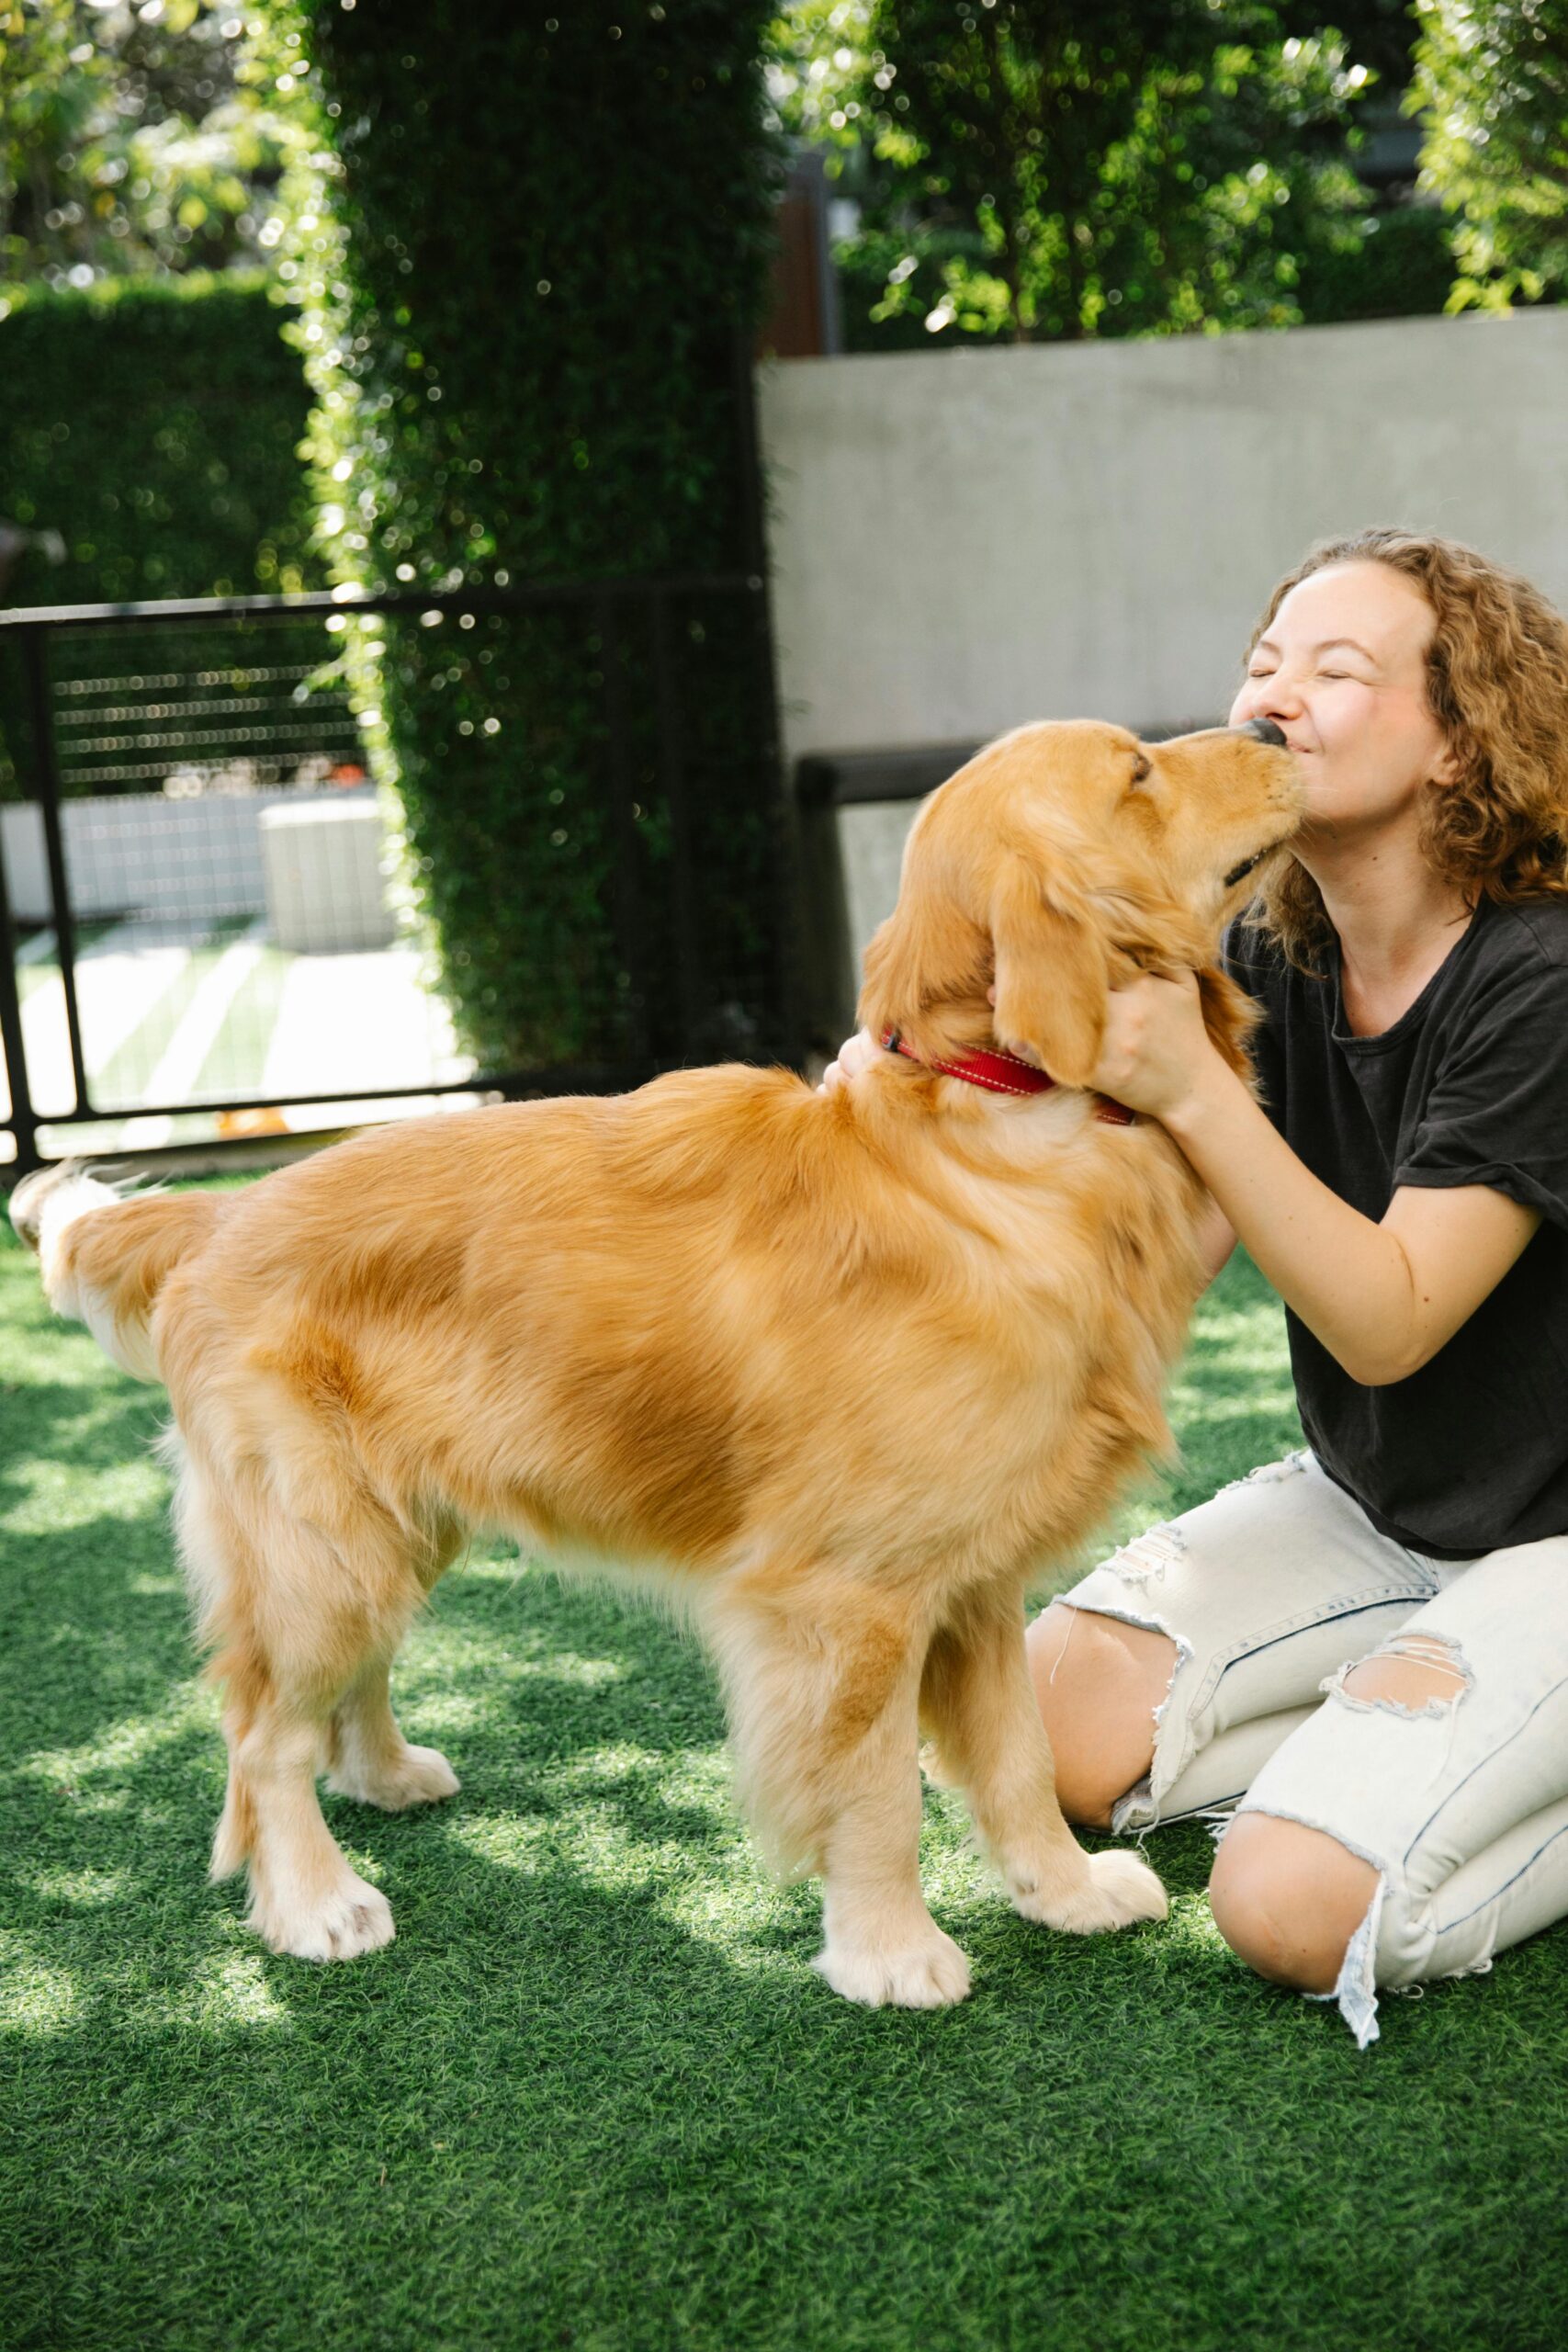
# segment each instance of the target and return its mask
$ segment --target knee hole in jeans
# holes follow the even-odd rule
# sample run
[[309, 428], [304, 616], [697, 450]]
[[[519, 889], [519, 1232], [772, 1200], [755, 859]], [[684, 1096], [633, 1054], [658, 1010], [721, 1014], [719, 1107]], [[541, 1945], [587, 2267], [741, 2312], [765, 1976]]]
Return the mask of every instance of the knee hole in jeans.
[[1176, 1642], [1162, 1631], [1058, 1601], [1030, 1630], [1029, 1648], [1037, 1702], [1053, 1746], [1059, 1801], [1068, 1817], [1089, 1826], [1108, 1827], [1112, 1808], [1150, 1768], [1158, 1708], [1168, 1692], [1179, 1654]]
[[1340, 1669], [1325, 1686], [1328, 1692], [1354, 1708], [1381, 1709], [1413, 1719], [1443, 1715], [1458, 1706], [1472, 1686], [1472, 1675], [1457, 1645], [1440, 1634], [1424, 1631], [1403, 1631], [1391, 1637], [1367, 1658]]

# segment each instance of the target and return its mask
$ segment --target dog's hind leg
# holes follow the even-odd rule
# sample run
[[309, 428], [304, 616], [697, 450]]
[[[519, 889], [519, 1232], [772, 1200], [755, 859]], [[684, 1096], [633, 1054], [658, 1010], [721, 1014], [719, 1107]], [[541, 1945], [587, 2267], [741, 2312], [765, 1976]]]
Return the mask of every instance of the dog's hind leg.
[[328, 1791], [392, 1812], [442, 1800], [457, 1792], [461, 1782], [443, 1754], [434, 1748], [412, 1745], [404, 1737], [390, 1706], [389, 1660], [383, 1656], [367, 1662], [339, 1701], [333, 1715], [329, 1734]]
[[[333, 1709], [328, 1737], [328, 1791], [390, 1812], [440, 1801], [457, 1793], [461, 1782], [443, 1754], [434, 1748], [411, 1745], [404, 1736], [390, 1705], [389, 1679], [392, 1652], [381, 1652], [367, 1658]], [[414, 1563], [421, 1585], [429, 1590], [455, 1556], [461, 1539], [456, 1522], [442, 1521], [423, 1539]]]
[[217, 1649], [212, 1672], [225, 1686], [224, 1731], [229, 1748], [229, 1789], [211, 1858], [215, 1879], [249, 1863], [252, 1925], [273, 1950], [315, 1960], [354, 1957], [390, 1941], [395, 1931], [386, 1896], [354, 1872], [322, 1817], [314, 1782], [329, 1751], [335, 1711], [349, 1692], [375, 1692], [374, 1665], [379, 1660], [385, 1709], [385, 1668], [421, 1595], [421, 1585], [395, 1528], [361, 1499], [354, 1521], [333, 1530], [290, 1516], [276, 1500], [276, 1486], [252, 1465], [224, 1485], [192, 1462], [186, 1464], [176, 1508], [183, 1554], [200, 1610], [202, 1634]]
[[964, 1787], [977, 1831], [1001, 1868], [1013, 1905], [1022, 1916], [1059, 1929], [1088, 1934], [1167, 1915], [1167, 1900], [1158, 1878], [1138, 1858], [1122, 1850], [1089, 1856], [1073, 1838], [1056, 1798], [1051, 1750], [1030, 1683], [1024, 1646], [1021, 1592], [1010, 1589], [967, 1598], [963, 1613], [936, 1633], [926, 1658], [919, 1696], [920, 1717], [937, 1737], [945, 1776]]
[[818, 1871], [824, 1879], [824, 1944], [814, 1963], [836, 1992], [869, 2006], [940, 2007], [963, 1999], [970, 1986], [963, 1951], [931, 1919], [919, 1887], [918, 1852], [921, 1804], [916, 1705], [921, 1648], [897, 1613], [863, 1589], [816, 1586], [789, 1603], [765, 1597], [741, 1608], [730, 1601], [712, 1630], [727, 1687], [739, 1790], [765, 1850], [793, 1872]]

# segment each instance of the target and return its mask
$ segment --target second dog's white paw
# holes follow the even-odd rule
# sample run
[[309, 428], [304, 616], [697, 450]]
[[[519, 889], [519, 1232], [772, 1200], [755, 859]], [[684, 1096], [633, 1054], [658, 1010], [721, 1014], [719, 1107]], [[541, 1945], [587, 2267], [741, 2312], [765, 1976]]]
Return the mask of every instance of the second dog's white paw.
[[895, 1946], [829, 1941], [812, 1963], [832, 1988], [843, 1996], [870, 2007], [893, 2006], [915, 2008], [934, 2008], [960, 2002], [970, 1992], [970, 1967], [961, 1949], [931, 1922], [922, 1938]]
[[1119, 1928], [1142, 1920], [1164, 1920], [1169, 1905], [1162, 1883], [1148, 1866], [1129, 1851], [1112, 1849], [1087, 1858], [1087, 1874], [1066, 1893], [1013, 1894], [1014, 1906], [1022, 1916], [1064, 1932], [1088, 1934]]

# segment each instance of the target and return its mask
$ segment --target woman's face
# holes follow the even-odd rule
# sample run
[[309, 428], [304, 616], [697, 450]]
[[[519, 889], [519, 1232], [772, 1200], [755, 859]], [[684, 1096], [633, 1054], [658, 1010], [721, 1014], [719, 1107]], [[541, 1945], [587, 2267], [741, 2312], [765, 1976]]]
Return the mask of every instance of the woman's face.
[[1399, 572], [1374, 561], [1358, 561], [1325, 568], [1292, 589], [1255, 649], [1230, 715], [1233, 725], [1261, 716], [1275, 721], [1300, 759], [1309, 808], [1303, 847], [1314, 838], [1337, 843], [1382, 829], [1414, 811], [1425, 785], [1451, 773], [1451, 753], [1427, 698], [1426, 656], [1436, 619], [1423, 594]]

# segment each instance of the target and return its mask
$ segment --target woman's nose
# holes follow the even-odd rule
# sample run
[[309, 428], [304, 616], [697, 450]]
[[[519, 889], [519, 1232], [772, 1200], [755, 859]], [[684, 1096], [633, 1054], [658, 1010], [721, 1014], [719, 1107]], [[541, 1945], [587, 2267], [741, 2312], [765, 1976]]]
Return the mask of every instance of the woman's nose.
[[1245, 682], [1233, 707], [1232, 724], [1239, 724], [1253, 719], [1261, 719], [1282, 725], [1299, 718], [1302, 712], [1302, 701], [1299, 688], [1281, 673], [1268, 677]]

